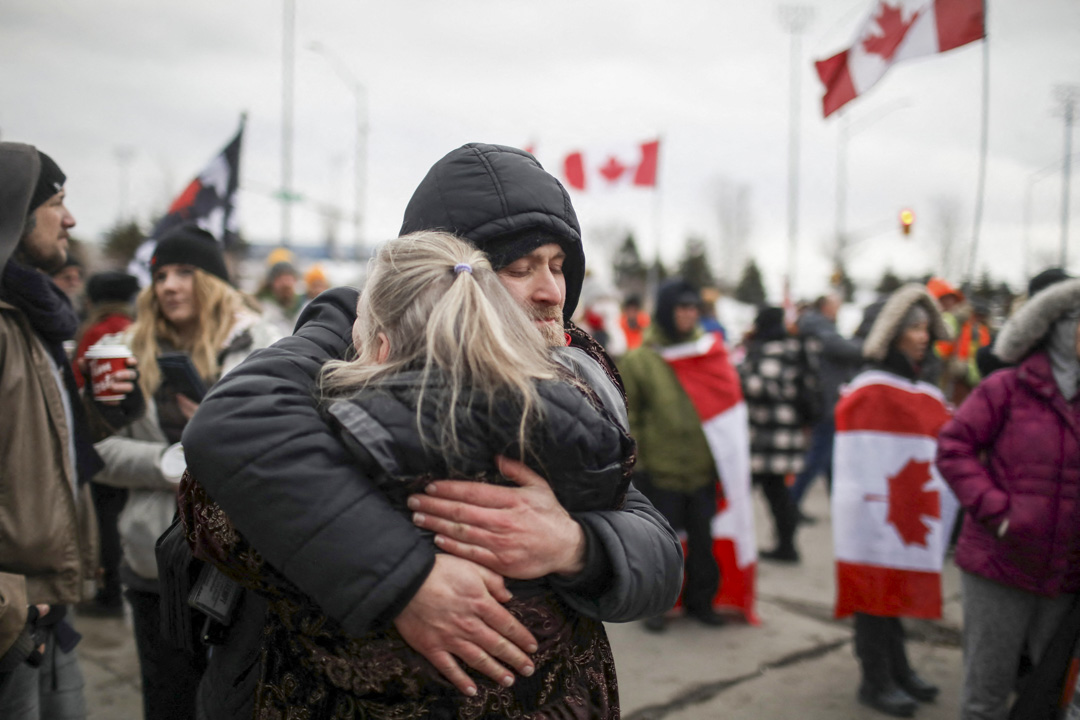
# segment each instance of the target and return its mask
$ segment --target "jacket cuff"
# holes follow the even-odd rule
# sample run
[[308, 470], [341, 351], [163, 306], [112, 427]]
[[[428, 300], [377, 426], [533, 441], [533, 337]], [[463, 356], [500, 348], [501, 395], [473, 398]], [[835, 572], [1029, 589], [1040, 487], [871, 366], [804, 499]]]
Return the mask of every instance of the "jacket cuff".
[[598, 597], [607, 591], [614, 573], [612, 563], [604, 551], [602, 542], [591, 525], [578, 515], [572, 514], [583, 530], [585, 546], [584, 568], [580, 573], [570, 576], [553, 574], [547, 577], [552, 586], [559, 589], [588, 597]]
[[394, 620], [407, 606], [425, 582], [434, 566], [435, 556], [433, 553], [428, 560], [427, 564], [423, 571], [416, 574], [412, 581], [396, 598], [394, 602], [372, 621], [370, 630], [379, 631], [388, 629]]

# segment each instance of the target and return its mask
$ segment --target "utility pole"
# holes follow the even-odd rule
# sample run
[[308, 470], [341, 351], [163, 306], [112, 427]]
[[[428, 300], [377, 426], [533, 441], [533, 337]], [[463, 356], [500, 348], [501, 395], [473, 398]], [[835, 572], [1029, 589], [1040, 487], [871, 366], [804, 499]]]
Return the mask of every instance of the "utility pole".
[[292, 204], [295, 198], [292, 188], [293, 135], [294, 107], [293, 97], [295, 0], [284, 0], [282, 64], [282, 100], [281, 185], [279, 195], [281, 202], [281, 244], [287, 248], [291, 243], [292, 223]]
[[1062, 169], [1061, 233], [1059, 260], [1059, 267], [1066, 268], [1068, 250], [1071, 169], [1072, 151], [1072, 128], [1075, 115], [1075, 108], [1077, 101], [1080, 97], [1080, 87], [1073, 85], [1058, 85], [1054, 93], [1064, 118], [1064, 151]]
[[313, 40], [306, 48], [323, 56], [331, 65], [337, 75], [352, 93], [355, 105], [356, 116], [356, 125], [353, 191], [354, 195], [353, 217], [355, 252], [357, 260], [361, 260], [366, 252], [363, 226], [366, 213], [365, 203], [366, 191], [367, 140], [368, 128], [367, 117], [368, 113], [367, 92], [366, 88], [350, 70], [347, 64], [335, 53], [322, 43]]
[[813, 16], [813, 8], [802, 5], [786, 5], [779, 8], [779, 17], [781, 25], [790, 36], [790, 74], [787, 210], [788, 230], [788, 266], [786, 282], [788, 293], [795, 293], [795, 277], [797, 265], [798, 231], [799, 157], [800, 123], [799, 123], [801, 60], [801, 36], [808, 26]]

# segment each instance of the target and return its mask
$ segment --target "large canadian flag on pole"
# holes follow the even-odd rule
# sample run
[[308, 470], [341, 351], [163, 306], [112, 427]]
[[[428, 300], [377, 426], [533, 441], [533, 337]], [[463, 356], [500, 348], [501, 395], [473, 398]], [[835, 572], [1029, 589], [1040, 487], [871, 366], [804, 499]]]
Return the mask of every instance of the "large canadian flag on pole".
[[580, 191], [622, 187], [655, 187], [657, 183], [657, 174], [659, 154], [659, 139], [646, 142], [592, 148], [570, 152], [563, 160], [563, 175], [568, 186]]
[[837, 578], [836, 617], [844, 617], [856, 611], [881, 616], [933, 619], [941, 617], [942, 600], [940, 572], [958, 503], [934, 464], [938, 432], [951, 415], [937, 387], [923, 382], [911, 382], [893, 374], [875, 370], [859, 374], [846, 389], [836, 407], [832, 519]]
[[985, 37], [984, 14], [984, 0], [875, 0], [868, 17], [861, 24], [851, 48], [815, 64], [819, 76], [826, 89], [823, 101], [823, 109], [825, 117], [874, 86], [894, 63], [913, 58], [944, 52]]
[[720, 479], [721, 491], [717, 511], [712, 520], [713, 553], [721, 570], [721, 584], [713, 605], [737, 608], [752, 623], [758, 623], [754, 608], [757, 551], [751, 490], [748, 413], [743, 397], [739, 378], [729, 359], [722, 336], [718, 333], [708, 333], [698, 340], [661, 349], [660, 354], [672, 369], [696, 409]]

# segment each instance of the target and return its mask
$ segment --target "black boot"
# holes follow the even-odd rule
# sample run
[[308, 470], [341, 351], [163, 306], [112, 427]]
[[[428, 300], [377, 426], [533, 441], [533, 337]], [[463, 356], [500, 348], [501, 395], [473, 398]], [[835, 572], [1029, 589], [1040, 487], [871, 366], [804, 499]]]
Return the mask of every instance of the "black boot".
[[858, 692], [858, 698], [861, 703], [894, 717], [912, 717], [917, 707], [917, 702], [894, 681], [890, 659], [893, 652], [893, 640], [898, 622], [895, 618], [887, 618], [855, 613], [855, 648], [862, 670], [862, 680]]
[[917, 707], [917, 702], [903, 690], [891, 683], [887, 686], [874, 686], [864, 679], [858, 693], [858, 698], [861, 703], [895, 717], [912, 717]]
[[939, 694], [939, 688], [925, 680], [913, 671], [904, 678], [898, 678], [897, 681], [898, 686], [915, 699], [921, 702], [933, 702]]
[[890, 639], [889, 659], [893, 679], [899, 687], [916, 700], [922, 702], [933, 702], [939, 694], [939, 688], [922, 678], [911, 668], [906, 654], [905, 639], [905, 633], [902, 625], [898, 621], [896, 631]]

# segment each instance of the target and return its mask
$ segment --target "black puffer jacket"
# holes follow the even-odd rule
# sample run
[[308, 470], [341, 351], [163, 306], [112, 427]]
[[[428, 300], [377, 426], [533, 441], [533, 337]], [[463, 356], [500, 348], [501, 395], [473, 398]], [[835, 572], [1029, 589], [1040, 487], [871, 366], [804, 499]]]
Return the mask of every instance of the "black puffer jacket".
[[[359, 637], [379, 622], [392, 618], [410, 601], [434, 563], [434, 549], [416, 526], [393, 509], [372, 478], [362, 473], [349, 451], [321, 418], [315, 381], [324, 362], [344, 356], [350, 346], [357, 291], [340, 287], [326, 292], [309, 305], [299, 319], [296, 334], [254, 354], [214, 386], [183, 433], [184, 450], [192, 474], [261, 556], [353, 635]], [[570, 606], [586, 616], [606, 621], [623, 622], [662, 613], [673, 605], [681, 585], [682, 556], [679, 541], [667, 522], [637, 490], [630, 486], [622, 509], [573, 513], [587, 534], [586, 582], [551, 581]]]
[[[453, 399], [443, 383], [429, 381], [420, 415], [424, 438], [417, 430], [422, 374], [416, 370], [380, 380], [348, 398], [331, 402], [328, 410], [346, 445], [400, 511], [408, 512], [405, 502], [410, 493], [421, 491], [424, 485], [436, 478], [465, 478], [499, 482], [495, 456], [522, 457], [518, 434], [521, 403], [506, 396], [492, 398], [477, 390], [465, 392], [452, 406], [458, 446], [443, 448], [440, 432], [451, 419], [445, 414]], [[624, 462], [634, 453], [634, 443], [615, 418], [587, 398], [583, 391], [567, 382], [542, 381], [537, 384], [543, 419], [530, 425], [524, 462], [548, 480], [561, 505], [571, 512], [614, 509], [622, 505], [629, 482], [623, 472]]]

